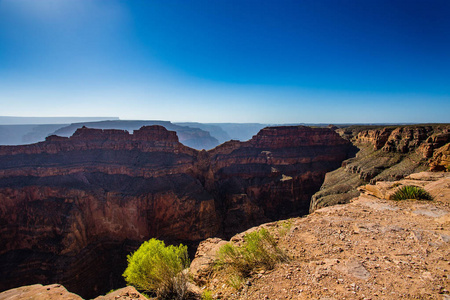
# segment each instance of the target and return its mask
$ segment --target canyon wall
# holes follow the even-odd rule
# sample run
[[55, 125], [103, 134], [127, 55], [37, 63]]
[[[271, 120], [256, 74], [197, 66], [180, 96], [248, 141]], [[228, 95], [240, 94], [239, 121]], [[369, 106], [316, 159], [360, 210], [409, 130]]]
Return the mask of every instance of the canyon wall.
[[85, 297], [93, 297], [122, 284], [121, 274], [126, 266], [126, 255], [144, 241], [154, 236], [169, 243], [182, 242], [192, 245], [203, 239], [214, 236], [227, 237], [255, 225], [268, 221], [307, 213], [311, 196], [319, 189], [327, 172], [337, 168], [354, 150], [352, 145], [332, 130], [299, 126], [265, 128], [247, 142], [230, 141], [209, 151], [198, 151], [180, 144], [176, 133], [159, 126], [145, 126], [131, 134], [126, 131], [80, 128], [71, 137], [49, 136], [45, 142], [29, 145], [0, 147], [0, 266], [0, 290], [33, 283], [46, 284], [56, 282], [64, 284], [68, 289]]
[[448, 168], [450, 160], [449, 156], [450, 130], [450, 125], [446, 124], [428, 125], [388, 126], [389, 127], [373, 126], [369, 128], [365, 126], [352, 126], [335, 130], [343, 137], [351, 142], [360, 149], [356, 156], [343, 162], [342, 167], [327, 174], [321, 189], [312, 197], [310, 210], [311, 212], [319, 208], [336, 204], [342, 204], [359, 195], [357, 187], [369, 183], [373, 184], [377, 181], [387, 181], [398, 180], [412, 173], [428, 170], [442, 171]]

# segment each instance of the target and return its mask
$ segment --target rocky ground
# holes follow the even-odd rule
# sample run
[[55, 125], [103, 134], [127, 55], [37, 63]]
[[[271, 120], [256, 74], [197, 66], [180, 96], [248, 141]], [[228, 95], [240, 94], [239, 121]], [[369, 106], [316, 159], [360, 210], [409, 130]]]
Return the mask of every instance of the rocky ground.
[[[230, 286], [228, 276], [211, 267], [218, 248], [227, 242], [217, 238], [209, 239], [201, 243], [191, 266], [190, 272], [202, 290], [210, 290], [214, 299], [319, 299], [326, 300], [337, 299], [450, 299], [450, 173], [423, 173], [413, 174], [397, 182], [380, 182], [360, 188], [361, 195], [348, 204], [322, 208], [305, 217], [265, 224], [235, 236], [231, 240], [235, 242], [241, 241], [245, 233], [265, 227], [277, 238], [279, 246], [289, 255], [291, 261], [278, 264], [273, 270], [253, 272], [237, 289]], [[43, 286], [33, 285], [0, 293], [0, 300], [27, 299], [82, 299], [68, 292], [60, 285]], [[401, 186], [411, 184], [423, 187], [434, 197], [435, 201], [421, 201], [413, 200], [397, 201], [389, 200], [394, 190]], [[95, 299], [101, 300], [124, 299], [146, 299], [132, 288], [128, 287]]]
[[[397, 182], [381, 183], [360, 188], [363, 194], [348, 204], [323, 208], [303, 218], [292, 219], [288, 232], [284, 233], [287, 223], [277, 222], [263, 225], [279, 238], [279, 244], [291, 256], [291, 261], [277, 266], [271, 271], [257, 272], [245, 281], [240, 289], [236, 290], [227, 283], [228, 278], [216, 272], [208, 273], [208, 265], [214, 257], [214, 252], [224, 242], [217, 239], [206, 240], [200, 247], [191, 268], [195, 278], [211, 291], [216, 298], [225, 299], [401, 299], [450, 299], [450, 173], [418, 173]], [[434, 196], [435, 202], [410, 200], [400, 202], [384, 199], [392, 190], [403, 184], [413, 184], [422, 186]], [[245, 233], [236, 236], [231, 240], [240, 241]]]
[[[0, 293], [0, 299], [3, 300], [71, 300], [84, 300], [81, 297], [68, 291], [60, 284], [55, 284], [43, 286], [39, 283], [34, 285], [26, 286], [10, 290]], [[114, 291], [104, 296], [99, 296], [93, 300], [143, 300], [147, 299], [133, 287], [128, 286], [124, 288]]]

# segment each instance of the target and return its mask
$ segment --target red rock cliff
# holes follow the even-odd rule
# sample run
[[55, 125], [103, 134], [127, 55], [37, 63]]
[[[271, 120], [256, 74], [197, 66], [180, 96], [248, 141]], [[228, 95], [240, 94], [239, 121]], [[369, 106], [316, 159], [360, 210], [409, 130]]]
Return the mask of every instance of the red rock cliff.
[[322, 182], [327, 171], [338, 168], [343, 160], [347, 158], [351, 145], [332, 130], [321, 128], [312, 128], [300, 126], [273, 127], [263, 129], [248, 142], [228, 142], [209, 151], [211, 158], [211, 168], [213, 172], [216, 191], [216, 197], [226, 213], [224, 219], [224, 231], [230, 234], [237, 228], [241, 230], [260, 223], [260, 220], [272, 220], [293, 215], [299, 215], [308, 213], [310, 199]]
[[360, 194], [356, 189], [360, 185], [369, 183], [373, 184], [378, 181], [398, 180], [412, 173], [427, 170], [445, 170], [449, 164], [448, 153], [448, 144], [450, 140], [450, 124], [445, 124], [413, 125], [383, 127], [379, 126], [352, 126], [335, 130], [342, 136], [361, 149], [356, 156], [343, 162], [343, 166], [327, 175], [321, 189], [312, 197], [310, 210], [313, 211], [321, 207], [346, 203]]
[[169, 241], [191, 243], [213, 236], [228, 236], [254, 225], [279, 218], [307, 213], [311, 196], [321, 185], [326, 172], [336, 168], [347, 158], [351, 144], [329, 129], [316, 129], [305, 127], [286, 127], [266, 128], [247, 142], [229, 142], [209, 151], [198, 151], [179, 144], [176, 134], [159, 126], [148, 126], [129, 134], [125, 131], [81, 128], [70, 138], [51, 136], [44, 142], [32, 145], [0, 147], [0, 266], [0, 290], [25, 284], [59, 282], [85, 297], [91, 297], [119, 285], [126, 261], [126, 254], [143, 241], [155, 237]]
[[410, 126], [388, 127], [378, 129], [364, 130], [356, 133], [353, 141], [357, 144], [372, 144], [375, 150], [381, 149], [386, 152], [391, 152], [406, 153], [415, 151], [420, 154], [425, 158], [428, 158], [432, 156], [434, 150], [442, 146], [450, 140], [450, 125], [414, 125]]

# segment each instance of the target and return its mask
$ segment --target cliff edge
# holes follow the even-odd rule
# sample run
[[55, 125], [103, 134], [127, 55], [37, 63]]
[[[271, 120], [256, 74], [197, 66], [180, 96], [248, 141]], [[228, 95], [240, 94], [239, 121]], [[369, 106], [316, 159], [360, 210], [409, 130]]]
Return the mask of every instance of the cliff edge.
[[[361, 187], [361, 195], [347, 204], [318, 209], [313, 213], [302, 218], [289, 219], [290, 228], [286, 231], [286, 221], [268, 223], [234, 236], [230, 241], [241, 242], [245, 234], [263, 227], [269, 230], [277, 239], [279, 247], [285, 250], [291, 259], [288, 263], [278, 263], [273, 270], [267, 271], [256, 270], [237, 288], [231, 285], [228, 276], [224, 276], [213, 267], [217, 249], [227, 241], [216, 239], [208, 239], [200, 244], [196, 256], [191, 265], [190, 272], [198, 284], [211, 291], [215, 298], [220, 299], [398, 299], [435, 299], [446, 300], [450, 298], [450, 173], [429, 173], [425, 172], [411, 175], [399, 181], [378, 183]], [[411, 184], [422, 187], [434, 197], [435, 201], [424, 201], [410, 200], [400, 201], [386, 200], [385, 196], [398, 187]]]

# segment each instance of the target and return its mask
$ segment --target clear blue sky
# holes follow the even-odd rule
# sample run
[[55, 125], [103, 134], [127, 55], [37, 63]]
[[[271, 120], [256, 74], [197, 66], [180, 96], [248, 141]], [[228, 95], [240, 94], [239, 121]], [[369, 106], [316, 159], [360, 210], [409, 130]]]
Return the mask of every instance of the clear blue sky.
[[378, 0], [329, 1], [311, 0], [281, 1], [247, 0], [127, 0], [0, 0], [0, 116], [117, 116], [123, 119], [155, 119], [176, 121], [288, 123], [295, 122], [323, 123], [374, 122], [450, 122], [450, 1]]

